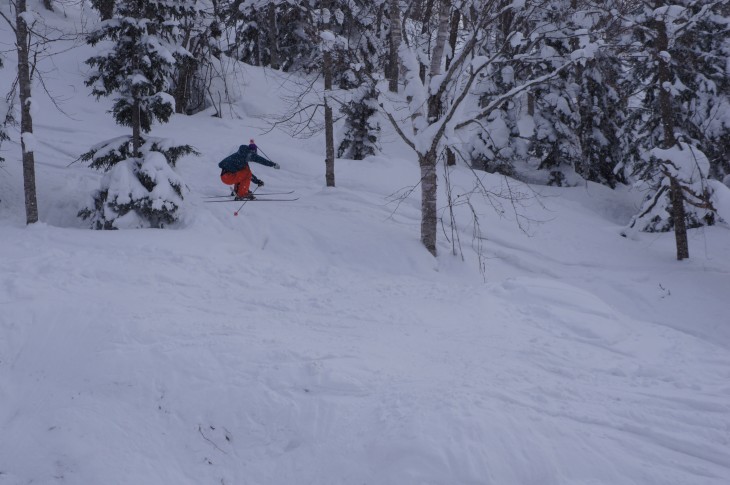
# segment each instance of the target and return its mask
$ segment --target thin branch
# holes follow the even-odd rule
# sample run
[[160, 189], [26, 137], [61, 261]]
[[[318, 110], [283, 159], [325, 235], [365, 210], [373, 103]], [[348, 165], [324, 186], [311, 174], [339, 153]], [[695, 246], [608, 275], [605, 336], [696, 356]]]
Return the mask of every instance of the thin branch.
[[[411, 148], [418, 153], [415, 144], [402, 130], [392, 115], [388, 110], [384, 109], [384, 111], [388, 119], [396, 131], [405, 143]], [[383, 104], [379, 105], [384, 108]]]
[[207, 441], [212, 444], [212, 446], [221, 452], [225, 454], [229, 454], [227, 452], [222, 449], [215, 443], [206, 436], [205, 435], [202, 430], [202, 428], [199, 424], [198, 428], [199, 432], [203, 438]]

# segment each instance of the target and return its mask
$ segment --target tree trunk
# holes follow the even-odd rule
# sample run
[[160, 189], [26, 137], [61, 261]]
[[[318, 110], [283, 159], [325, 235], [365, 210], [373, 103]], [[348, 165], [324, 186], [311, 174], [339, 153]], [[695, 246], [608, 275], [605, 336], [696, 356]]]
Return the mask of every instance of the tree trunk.
[[325, 100], [325, 121], [326, 155], [326, 187], [335, 187], [334, 152], [333, 116], [332, 108], [326, 98]]
[[688, 241], [686, 223], [686, 217], [684, 205], [684, 196], [679, 181], [674, 177], [670, 177], [671, 188], [672, 214], [674, 225], [677, 256], [677, 260], [682, 260], [689, 257]]
[[[655, 24], [657, 35], [655, 48], [658, 59], [658, 73], [657, 80], [659, 92], [658, 100], [663, 130], [663, 148], [668, 149], [675, 145], [673, 110], [671, 94], [664, 86], [671, 82], [671, 73], [668, 61], [663, 58], [660, 53], [668, 50], [669, 46], [667, 27], [663, 20], [658, 19]], [[689, 258], [688, 241], [684, 203], [684, 196], [679, 181], [674, 177], [670, 175], [672, 215], [674, 225], [675, 239], [678, 260]], [[658, 1], [658, 6], [662, 5]]]
[[[422, 24], [421, 31], [421, 37], [420, 41], [424, 41], [428, 38], [429, 32], [429, 23], [432, 13], [433, 9], [433, 5], [435, 0], [426, 0], [426, 3], [423, 15], [421, 19]], [[422, 63], [420, 65], [419, 73], [422, 83], [426, 83], [426, 65]], [[429, 47], [423, 47], [427, 49]]]
[[437, 36], [436, 37], [436, 42], [434, 46], [431, 60], [430, 75], [432, 77], [441, 73], [441, 65], [444, 55], [444, 51], [449, 32], [449, 23], [450, 3], [446, 0], [441, 0], [439, 11]]
[[140, 103], [139, 99], [135, 97], [133, 105], [132, 116], [132, 129], [133, 157], [140, 157], [141, 140], [141, 130], [140, 107]]
[[27, 147], [26, 138], [32, 138], [33, 130], [31, 111], [31, 83], [29, 53], [29, 31], [22, 14], [26, 13], [26, 0], [18, 0], [16, 6], [16, 34], [18, 61], [18, 75], [21, 112], [21, 143], [26, 214], [26, 220], [27, 224], [37, 223], [38, 217], [33, 146]]
[[458, 38], [459, 27], [461, 19], [461, 15], [458, 10], [454, 10], [452, 14], [449, 36], [449, 42], [450, 50], [449, 54], [446, 58], [445, 69], [447, 70], [449, 69], [454, 56], [455, 51]]
[[[325, 94], [324, 92], [325, 126], [326, 158], [325, 162], [326, 166], [326, 187], [335, 187], [334, 152], [335, 154], [334, 145], [333, 113], [329, 101], [329, 97], [332, 91], [333, 77], [332, 54], [328, 45], [324, 52], [323, 69]], [[328, 21], [323, 24], [323, 30], [329, 30], [330, 25]], [[330, 3], [326, 2], [324, 8], [330, 8]]]
[[43, 4], [46, 9], [50, 11], [51, 11], [55, 10], [53, 9], [52, 0], [43, 0]]
[[[663, 130], [663, 148], [669, 148], [675, 145], [676, 141], [674, 133], [674, 124], [671, 94], [668, 90], [664, 88], [665, 83], [671, 83], [671, 75], [669, 63], [659, 56], [658, 63], [658, 76], [657, 80], [659, 92], [658, 100]], [[665, 23], [660, 20], [657, 23], [657, 35], [656, 44], [657, 55], [662, 52], [668, 50], [668, 37]]]
[[270, 60], [270, 65], [272, 69], [280, 69], [279, 60], [279, 54], [277, 40], [276, 11], [276, 3], [271, 2], [268, 8], [267, 14], [268, 34], [268, 44]]
[[[450, 3], [445, 0], [441, 0], [439, 11], [439, 20], [436, 41], [432, 54], [429, 75], [430, 80], [442, 73], [441, 65], [444, 55], [444, 51], [449, 31], [449, 21]], [[431, 92], [431, 82], [429, 82], [428, 122], [433, 123], [438, 119], [441, 111], [441, 97], [436, 93]]]
[[175, 101], [175, 112], [179, 114], [185, 114], [190, 100], [191, 90], [190, 92], [191, 80], [195, 72], [195, 63], [185, 58], [182, 62], [178, 62], [178, 66], [179, 66], [173, 94]]
[[390, 0], [390, 22], [391, 26], [390, 47], [390, 53], [389, 57], [390, 67], [389, 90], [397, 94], [399, 81], [400, 63], [398, 51], [402, 41], [400, 12], [398, 4], [398, 0]]
[[422, 200], [421, 215], [421, 242], [433, 256], [437, 255], [436, 245], [437, 227], [437, 187], [436, 154], [434, 150], [430, 150], [424, 155], [419, 154], [419, 161], [421, 177]]
[[201, 51], [198, 48], [200, 40], [198, 37], [192, 38], [192, 33], [190, 29], [186, 29], [182, 45], [192, 54], [192, 58], [183, 58], [176, 63], [177, 67], [177, 74], [173, 91], [173, 95], [175, 102], [175, 112], [179, 114], [186, 113], [190, 101], [191, 93], [192, 80], [197, 68], [197, 63], [196, 59], [200, 58]]

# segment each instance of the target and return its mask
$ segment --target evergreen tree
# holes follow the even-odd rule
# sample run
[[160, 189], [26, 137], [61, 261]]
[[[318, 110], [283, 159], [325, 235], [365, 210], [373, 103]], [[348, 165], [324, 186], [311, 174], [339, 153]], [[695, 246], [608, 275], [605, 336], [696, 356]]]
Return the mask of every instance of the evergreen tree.
[[112, 18], [114, 11], [115, 0], [91, 0], [92, 7], [99, 11], [100, 16], [102, 20], [108, 20]]
[[[687, 258], [685, 227], [694, 227], [715, 222], [715, 215], [709, 200], [710, 194], [704, 181], [708, 175], [722, 176], [727, 169], [727, 154], [730, 147], [730, 86], [726, 70], [728, 55], [728, 19], [726, 1], [655, 0], [652, 5], [645, 5], [636, 12], [632, 38], [642, 49], [631, 54], [631, 92], [640, 93], [640, 104], [629, 117], [630, 163], [627, 169], [649, 187], [644, 206], [630, 225], [646, 231], [667, 231], [674, 228], [678, 239], [678, 259]], [[681, 152], [686, 159], [682, 162], [672, 150]], [[706, 168], [700, 161], [705, 159], [709, 161]]]
[[[495, 58], [494, 74], [481, 79], [477, 86], [482, 107], [528, 80], [555, 73], [536, 85], [526, 94], [504, 102], [484, 120], [483, 129], [473, 132], [468, 150], [473, 166], [486, 170], [559, 185], [574, 184], [583, 179], [599, 182], [613, 187], [619, 180], [614, 172], [622, 157], [618, 141], [623, 115], [618, 83], [621, 64], [613, 50], [607, 47], [607, 36], [617, 34], [609, 32], [610, 22], [618, 2], [607, 0], [599, 10], [594, 3], [581, 0], [547, 0], [539, 2], [527, 2], [521, 9], [505, 10], [493, 27], [493, 42], [486, 45], [481, 54]], [[537, 169], [548, 172], [541, 176]]]
[[479, 105], [485, 107], [527, 81], [557, 72], [534, 86], [522, 96], [508, 98], [488, 114], [481, 129], [475, 131], [468, 151], [473, 166], [489, 171], [519, 176], [535, 180], [532, 170], [539, 168], [549, 173], [550, 183], [563, 184], [578, 158], [580, 147], [577, 131], [579, 119], [575, 103], [577, 88], [568, 70], [564, 68], [570, 61], [571, 45], [569, 0], [548, 0], [541, 2], [527, 2], [520, 8], [508, 8], [512, 2], [504, 0], [498, 4], [503, 11], [492, 26], [490, 35], [493, 41], [484, 44], [480, 52], [485, 57], [493, 59], [493, 75], [480, 77], [475, 91], [479, 96]]
[[220, 50], [218, 43], [222, 33], [216, 14], [216, 1], [211, 3], [207, 0], [198, 0], [188, 9], [182, 9], [177, 14], [180, 46], [191, 55], [177, 56], [171, 90], [175, 101], [175, 112], [180, 113], [192, 113], [200, 111], [206, 107], [206, 98], [210, 84], [211, 73], [215, 72], [216, 59], [220, 57]]
[[380, 125], [374, 118], [379, 109], [377, 102], [377, 92], [373, 85], [365, 83], [354, 91], [352, 100], [340, 108], [345, 116], [345, 126], [343, 130], [343, 136], [338, 148], [338, 157], [358, 160], [362, 160], [368, 156], [376, 154], [378, 150], [377, 142], [380, 129]]
[[320, 0], [242, 0], [238, 6], [239, 14], [230, 17], [236, 33], [236, 40], [227, 53], [242, 61], [253, 65], [266, 66], [289, 72], [316, 72], [322, 64], [318, 49], [319, 42], [317, 25], [322, 5]]
[[617, 83], [621, 72], [621, 62], [611, 49], [601, 49], [595, 56], [580, 67], [576, 81], [580, 83], [577, 90], [576, 103], [579, 117], [577, 134], [581, 149], [581, 155], [575, 162], [575, 170], [583, 179], [603, 184], [615, 188], [617, 184], [627, 181], [621, 171], [616, 169], [623, 164], [624, 154], [621, 148], [622, 124], [626, 117], [626, 105], [621, 96], [620, 87]]
[[92, 46], [104, 41], [110, 41], [110, 48], [86, 61], [94, 69], [86, 81], [96, 97], [116, 95], [112, 113], [117, 123], [132, 128], [132, 135], [102, 143], [83, 155], [82, 159], [90, 161], [92, 167], [107, 170], [100, 189], [94, 197], [94, 203], [79, 213], [80, 217], [91, 220], [92, 228], [107, 229], [134, 227], [162, 227], [177, 220], [183, 197], [181, 181], [171, 168], [178, 156], [195, 152], [189, 145], [175, 147], [164, 141], [147, 137], [153, 121], [167, 122], [174, 111], [174, 98], [164, 91], [169, 89], [177, 60], [190, 55], [178, 43], [177, 19], [191, 11], [193, 1], [117, 0], [115, 17], [101, 24], [100, 29], [89, 34], [88, 41]]
[[119, 0], [115, 17], [103, 23], [99, 29], [89, 35], [88, 42], [93, 46], [106, 39], [113, 42], [113, 48], [88, 59], [87, 64], [94, 68], [86, 82], [96, 97], [118, 94], [111, 112], [118, 124], [132, 127], [133, 155], [137, 155], [142, 142], [141, 133], [148, 133], [154, 120], [166, 123], [174, 110], [174, 103], [167, 91], [170, 86], [176, 62], [181, 58], [189, 56], [188, 52], [177, 45], [177, 18], [190, 8], [190, 2], [185, 0], [173, 1], [151, 0]]
[[[538, 163], [538, 169], [550, 172], [548, 183], [556, 185], [574, 185], [577, 181], [573, 175], [582, 155], [581, 142], [579, 135], [580, 115], [576, 101], [579, 96], [579, 87], [574, 76], [576, 64], [536, 87], [530, 94], [532, 103], [530, 107], [535, 128], [530, 147], [530, 153]], [[540, 75], [563, 66], [570, 60], [571, 54], [577, 47], [571, 41], [576, 34], [577, 27], [574, 22], [577, 8], [572, 8], [570, 0], [552, 0], [545, 3], [544, 8], [537, 8], [530, 24], [535, 26], [531, 35], [540, 41], [533, 46], [528, 58], [533, 57], [526, 67], [531, 76]]]
[[345, 122], [338, 150], [338, 156], [357, 160], [361, 160], [378, 152], [378, 139], [380, 132], [380, 125], [376, 118], [379, 112], [378, 101], [378, 92], [372, 80], [374, 72], [383, 72], [389, 40], [388, 23], [384, 17], [384, 1], [375, 2], [354, 10], [352, 4], [345, 4], [341, 23], [336, 27], [346, 41], [341, 49], [337, 52], [340, 75], [338, 82], [341, 89], [350, 91], [351, 96], [349, 100], [341, 105], [340, 110], [345, 117]]

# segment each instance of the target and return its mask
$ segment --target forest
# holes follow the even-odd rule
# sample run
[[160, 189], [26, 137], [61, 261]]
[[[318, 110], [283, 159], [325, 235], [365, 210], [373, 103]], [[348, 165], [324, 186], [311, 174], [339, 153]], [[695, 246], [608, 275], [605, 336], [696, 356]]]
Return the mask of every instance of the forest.
[[[8, 0], [0, 9], [0, 485], [727, 485], [730, 474], [730, 257], [730, 0]], [[252, 153], [248, 194], [220, 163], [239, 163], [243, 152]]]
[[[420, 239], [426, 250], [435, 255], [439, 220], [437, 194], [439, 167], [463, 164], [478, 172], [498, 173], [529, 183], [571, 187], [590, 181], [614, 188], [619, 184], [640, 187], [647, 195], [628, 228], [651, 232], [675, 231], [678, 260], [689, 257], [687, 229], [715, 224], [722, 217], [730, 178], [730, 35], [730, 3], [726, 0], [460, 0], [194, 0], [90, 0], [103, 22], [90, 32], [58, 32], [27, 11], [26, 1], [12, 0], [4, 19], [17, 36], [19, 104], [28, 224], [37, 220], [33, 177], [31, 77], [42, 76], [34, 64], [53, 39], [72, 36], [105, 48], [85, 61], [91, 68], [86, 82], [94, 96], [115, 99], [112, 115], [119, 124], [131, 128], [130, 136], [101, 141], [80, 157], [92, 167], [109, 172], [122, 160], [137, 160], [126, 168], [148, 191], [165, 192], [165, 203], [155, 205], [145, 193], [118, 201], [102, 186], [93, 205], [79, 213], [96, 228], [113, 228], [115, 219], [133, 211], [154, 227], [173, 223], [182, 200], [181, 181], [163, 166], [196, 151], [189, 145], [171, 147], [150, 135], [153, 123], [165, 123], [173, 113], [190, 115], [213, 106], [222, 117], [223, 105], [232, 101], [231, 60], [296, 75], [295, 87], [282, 94], [290, 99], [290, 109], [271, 121], [273, 127], [287, 128], [293, 136], [325, 132], [326, 186], [335, 186], [335, 160], [339, 157], [358, 160], [378, 153], [382, 123], [389, 123], [419, 162], [422, 221]], [[48, 12], [79, 1], [43, 0]], [[511, 199], [520, 195], [492, 192], [476, 186], [482, 196]], [[157, 157], [145, 168], [143, 153], [163, 153], [164, 160]], [[335, 141], [334, 124], [343, 120], [345, 130]], [[166, 182], [152, 180], [148, 173], [166, 172]], [[5, 124], [15, 121], [12, 106], [5, 111]], [[304, 98], [315, 93], [316, 102]]]

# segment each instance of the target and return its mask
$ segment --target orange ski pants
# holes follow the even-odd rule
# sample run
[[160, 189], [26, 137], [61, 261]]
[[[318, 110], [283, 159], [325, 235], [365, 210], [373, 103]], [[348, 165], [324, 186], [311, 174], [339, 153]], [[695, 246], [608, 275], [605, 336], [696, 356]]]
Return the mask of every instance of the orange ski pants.
[[224, 184], [233, 185], [237, 195], [241, 197], [248, 194], [250, 185], [252, 178], [252, 173], [249, 167], [247, 165], [245, 168], [237, 172], [228, 172], [221, 174], [221, 179]]

